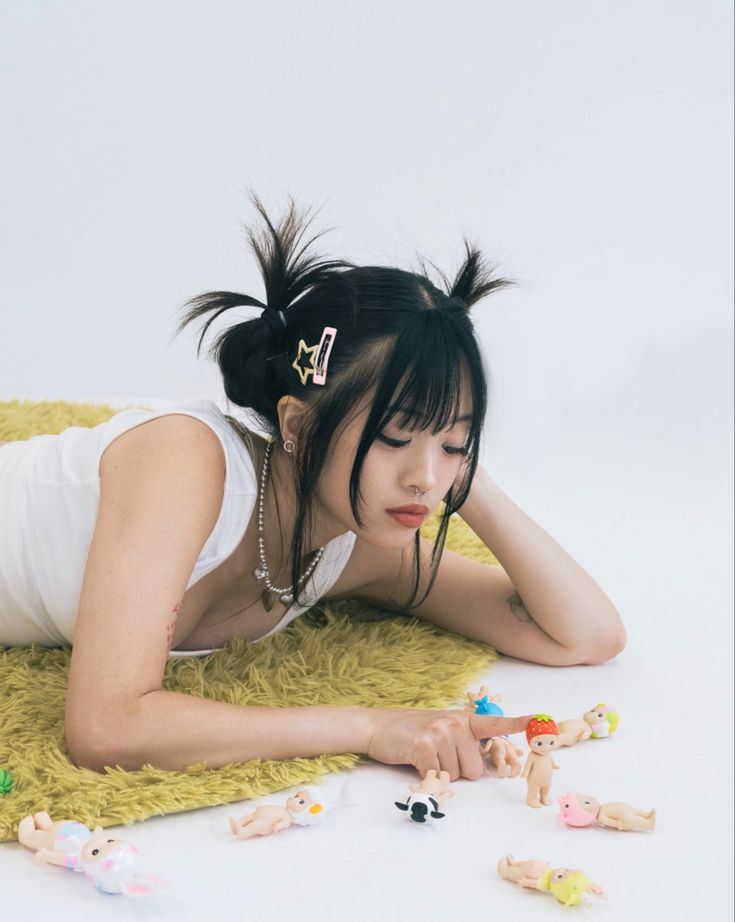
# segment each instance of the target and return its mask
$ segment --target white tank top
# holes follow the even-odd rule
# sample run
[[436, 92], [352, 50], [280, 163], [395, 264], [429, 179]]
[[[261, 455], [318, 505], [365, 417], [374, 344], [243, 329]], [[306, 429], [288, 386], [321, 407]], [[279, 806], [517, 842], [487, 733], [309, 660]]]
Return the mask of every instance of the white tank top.
[[[226, 468], [223, 502], [217, 522], [202, 549], [187, 584], [187, 590], [229, 557], [241, 542], [257, 500], [257, 478], [244, 427], [241, 436], [213, 400], [201, 399], [172, 406], [160, 411], [129, 409], [92, 428], [73, 426], [56, 435], [41, 435], [0, 446], [0, 645], [17, 646], [33, 643], [46, 646], [72, 645], [86, 561], [96, 521], [100, 496], [99, 461], [106, 447], [119, 435], [152, 418], [179, 413], [200, 419], [214, 430], [224, 449]], [[305, 587], [308, 605], [288, 607], [280, 621], [257, 641], [280, 630], [317, 601], [334, 585], [349, 559], [356, 537], [350, 530], [330, 541]], [[194, 655], [212, 651], [173, 651], [171, 655]]]

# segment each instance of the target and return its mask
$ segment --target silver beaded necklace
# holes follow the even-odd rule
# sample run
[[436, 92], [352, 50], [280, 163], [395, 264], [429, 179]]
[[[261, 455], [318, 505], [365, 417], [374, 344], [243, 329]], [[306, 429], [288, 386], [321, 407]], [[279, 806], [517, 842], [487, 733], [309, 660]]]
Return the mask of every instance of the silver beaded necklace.
[[[264, 580], [266, 587], [261, 594], [263, 605], [266, 611], [271, 611], [277, 596], [283, 605], [289, 606], [293, 601], [293, 595], [290, 588], [277, 588], [272, 585], [268, 567], [265, 556], [264, 539], [264, 504], [265, 488], [270, 462], [270, 455], [274, 442], [269, 442], [265, 450], [259, 485], [257, 522], [258, 534], [258, 552], [259, 564], [253, 572], [256, 580]], [[309, 577], [317, 565], [323, 554], [325, 547], [323, 546], [316, 551], [314, 558], [298, 581], [297, 588], [301, 586]]]

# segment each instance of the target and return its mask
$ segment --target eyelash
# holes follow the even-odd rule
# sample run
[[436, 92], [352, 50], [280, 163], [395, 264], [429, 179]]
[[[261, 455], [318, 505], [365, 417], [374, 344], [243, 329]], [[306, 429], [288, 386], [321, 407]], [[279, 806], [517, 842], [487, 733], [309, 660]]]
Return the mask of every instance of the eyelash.
[[[376, 438], [390, 447], [396, 449], [400, 448], [408, 444], [408, 441], [395, 440], [381, 434], [377, 434]], [[469, 454], [469, 450], [465, 447], [459, 448], [448, 446], [444, 446], [444, 451], [449, 455], [467, 456]]]

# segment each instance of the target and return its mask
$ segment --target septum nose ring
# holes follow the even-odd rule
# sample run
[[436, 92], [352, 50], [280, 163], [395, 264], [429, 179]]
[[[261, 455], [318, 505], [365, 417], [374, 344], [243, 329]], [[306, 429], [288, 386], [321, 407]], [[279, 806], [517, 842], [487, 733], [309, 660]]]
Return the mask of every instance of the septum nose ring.
[[425, 495], [427, 491], [422, 491], [420, 490], [416, 487], [414, 487], [416, 498], [421, 498]]

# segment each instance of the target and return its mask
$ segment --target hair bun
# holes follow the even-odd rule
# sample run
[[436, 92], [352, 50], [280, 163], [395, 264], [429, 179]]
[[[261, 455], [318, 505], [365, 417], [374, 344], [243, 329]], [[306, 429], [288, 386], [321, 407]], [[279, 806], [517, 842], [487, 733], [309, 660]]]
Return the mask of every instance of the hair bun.
[[287, 321], [284, 312], [270, 307], [266, 307], [261, 314], [260, 318], [266, 321], [274, 336], [279, 339], [282, 338], [287, 328]]

